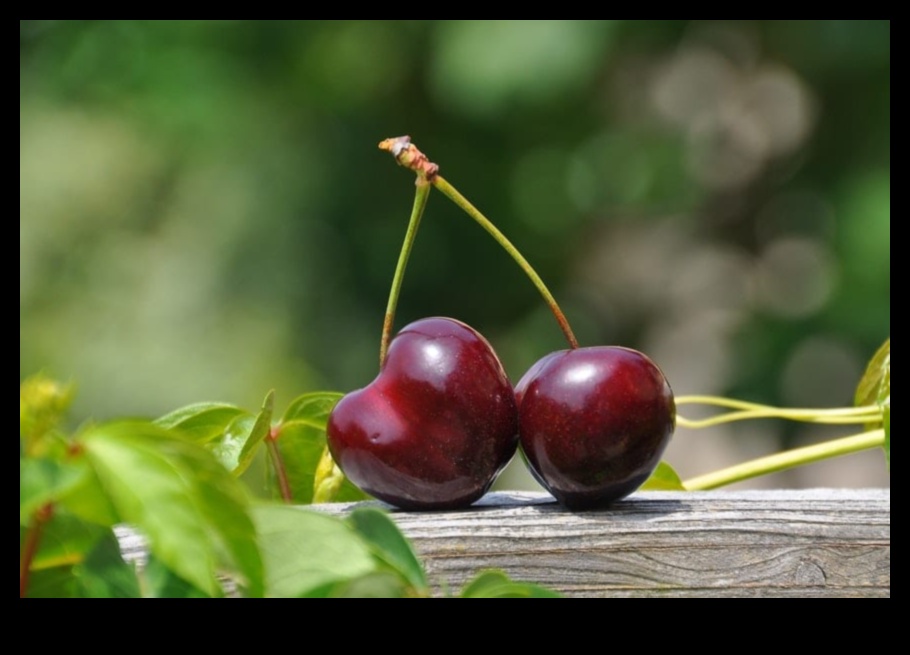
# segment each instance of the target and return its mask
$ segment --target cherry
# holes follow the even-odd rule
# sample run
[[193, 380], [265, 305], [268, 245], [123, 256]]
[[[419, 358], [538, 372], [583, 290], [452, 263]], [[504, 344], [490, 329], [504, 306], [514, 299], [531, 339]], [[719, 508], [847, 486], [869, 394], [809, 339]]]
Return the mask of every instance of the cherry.
[[565, 506], [575, 509], [606, 505], [635, 491], [650, 475], [657, 465], [675, 427], [676, 412], [674, 398], [668, 382], [656, 364], [641, 352], [621, 347], [590, 347], [552, 353], [539, 360], [515, 386], [519, 415], [520, 446], [536, 479]]
[[366, 387], [345, 395], [332, 410], [327, 427], [327, 439], [332, 456], [348, 478], [369, 494], [403, 509], [450, 509], [469, 505], [483, 495], [516, 451], [518, 436], [517, 411], [513, 389], [493, 349], [483, 336], [462, 322], [448, 318], [428, 318], [407, 325], [392, 340], [378, 377]]

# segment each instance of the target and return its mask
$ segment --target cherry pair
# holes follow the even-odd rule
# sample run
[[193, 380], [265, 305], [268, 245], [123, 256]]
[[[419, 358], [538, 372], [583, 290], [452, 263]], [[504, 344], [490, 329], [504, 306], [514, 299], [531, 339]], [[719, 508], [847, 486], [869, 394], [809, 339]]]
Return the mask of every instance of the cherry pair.
[[[347, 477], [366, 492], [399, 507], [411, 509], [445, 509], [465, 506], [481, 498], [513, 455], [519, 442], [533, 474], [559, 501], [570, 507], [600, 506], [630, 493], [644, 482], [656, 466], [675, 426], [675, 405], [671, 389], [655, 363], [637, 351], [616, 347], [579, 348], [571, 327], [546, 285], [509, 240], [475, 207], [439, 175], [439, 169], [404, 136], [385, 140], [378, 146], [417, 174], [414, 204], [390, 290], [380, 348], [380, 373], [371, 384], [342, 398], [328, 419], [327, 440], [331, 455]], [[431, 187], [437, 189], [463, 209], [503, 247], [536, 286], [553, 313], [572, 349], [547, 355], [532, 367], [514, 390], [491, 346], [477, 331], [454, 319], [432, 318], [413, 322], [391, 340], [395, 310], [407, 263]]]
[[636, 490], [656, 467], [675, 426], [675, 407], [670, 387], [658, 367], [644, 354], [621, 347], [580, 348], [551, 353], [536, 363], [513, 389], [492, 347], [480, 333], [452, 318], [428, 318], [409, 324], [393, 339], [378, 377], [368, 386], [345, 396], [330, 415], [327, 434], [331, 453], [345, 474], [367, 493], [404, 509], [450, 509], [469, 505], [484, 495], [513, 455], [518, 442], [535, 478], [563, 504], [573, 509], [605, 505]]

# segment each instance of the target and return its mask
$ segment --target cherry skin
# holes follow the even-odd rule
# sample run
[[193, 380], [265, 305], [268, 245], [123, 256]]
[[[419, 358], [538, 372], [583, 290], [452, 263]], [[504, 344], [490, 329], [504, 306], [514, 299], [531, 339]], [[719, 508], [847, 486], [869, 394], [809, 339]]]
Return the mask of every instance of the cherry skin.
[[346, 394], [333, 409], [327, 425], [327, 439], [331, 454], [346, 476], [364, 492], [403, 509], [449, 509], [467, 506], [481, 497], [516, 451], [518, 438], [517, 411], [513, 388], [487, 339], [466, 324], [450, 318], [428, 318], [412, 323], [401, 330], [392, 341], [378, 377], [365, 388]]
[[516, 393], [519, 410], [520, 446], [530, 469], [539, 482], [565, 506], [574, 509], [604, 506], [635, 491], [650, 475], [658, 464], [674, 430], [676, 413], [673, 394], [663, 373], [648, 357], [637, 351], [620, 347], [593, 347], [555, 352], [539, 360], [517, 384]]

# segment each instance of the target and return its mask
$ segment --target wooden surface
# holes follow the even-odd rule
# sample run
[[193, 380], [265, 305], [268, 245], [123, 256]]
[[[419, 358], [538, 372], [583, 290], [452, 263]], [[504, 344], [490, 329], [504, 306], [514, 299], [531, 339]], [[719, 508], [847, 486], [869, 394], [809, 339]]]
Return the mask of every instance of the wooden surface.
[[[574, 513], [560, 508], [546, 493], [491, 493], [469, 510], [444, 512], [392, 512], [396, 523], [413, 542], [437, 591], [445, 587], [456, 590], [483, 568], [500, 568], [515, 579], [541, 583], [568, 596], [615, 597], [646, 596], [797, 596], [804, 597], [857, 596], [890, 597], [890, 489], [823, 489], [786, 491], [640, 492], [606, 510]], [[320, 505], [325, 512], [340, 515], [348, 513], [354, 504]]]
[[[388, 508], [399, 527], [411, 540], [423, 560], [436, 594], [446, 588], [456, 590], [483, 568], [501, 568], [514, 579], [540, 583], [571, 597], [786, 597], [890, 597], [890, 489], [821, 489], [786, 491], [640, 492], [603, 511], [568, 512], [545, 493], [519, 492], [490, 494], [467, 510], [443, 512], [402, 512], [375, 501], [366, 504]], [[116, 529], [126, 559], [144, 560], [146, 543], [128, 528]], [[357, 503], [312, 506], [330, 514], [344, 517]]]

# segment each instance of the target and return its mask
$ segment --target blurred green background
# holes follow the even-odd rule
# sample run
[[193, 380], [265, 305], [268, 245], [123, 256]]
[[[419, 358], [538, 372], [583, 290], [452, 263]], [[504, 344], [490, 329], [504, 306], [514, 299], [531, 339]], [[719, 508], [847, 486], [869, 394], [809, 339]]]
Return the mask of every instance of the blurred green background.
[[[382, 138], [408, 134], [454, 184], [506, 233], [548, 282], [584, 345], [619, 344], [642, 349], [662, 366], [677, 394], [711, 393], [791, 406], [847, 406], [866, 361], [890, 332], [890, 21], [490, 21], [474, 22], [20, 21], [20, 379], [39, 370], [78, 385], [75, 418], [154, 415], [201, 400], [224, 400], [254, 409], [268, 389], [276, 388], [279, 408], [306, 390], [360, 388], [375, 376], [385, 299], [413, 198], [413, 176], [375, 147]], [[405, 282], [396, 327], [429, 314], [458, 317], [489, 337], [514, 382], [538, 357], [564, 346], [560, 332], [531, 284], [484, 232], [439, 193], [432, 193]], [[679, 430], [667, 456], [685, 477], [781, 448], [850, 433], [767, 421], [693, 432]], [[762, 479], [752, 486], [890, 485], [882, 454], [870, 453]], [[533, 486], [518, 465], [511, 468], [499, 486]]]

